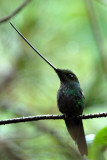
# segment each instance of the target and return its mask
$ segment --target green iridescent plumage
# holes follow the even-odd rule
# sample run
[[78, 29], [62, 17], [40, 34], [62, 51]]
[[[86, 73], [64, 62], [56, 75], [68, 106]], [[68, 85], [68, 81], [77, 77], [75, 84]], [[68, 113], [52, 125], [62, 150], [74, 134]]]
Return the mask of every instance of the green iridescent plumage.
[[78, 146], [79, 150], [82, 156], [83, 154], [88, 155], [87, 148], [84, 131], [83, 127], [82, 120], [73, 118], [74, 117], [82, 114], [84, 106], [84, 96], [82, 91], [80, 87], [80, 85], [78, 79], [74, 73], [72, 71], [68, 70], [62, 70], [58, 69], [57, 72], [57, 73], [59, 77], [61, 82], [60, 89], [58, 90], [57, 99], [58, 105], [60, 112], [61, 112], [66, 115], [69, 119], [66, 119], [65, 122], [68, 130], [71, 136], [75, 141]]

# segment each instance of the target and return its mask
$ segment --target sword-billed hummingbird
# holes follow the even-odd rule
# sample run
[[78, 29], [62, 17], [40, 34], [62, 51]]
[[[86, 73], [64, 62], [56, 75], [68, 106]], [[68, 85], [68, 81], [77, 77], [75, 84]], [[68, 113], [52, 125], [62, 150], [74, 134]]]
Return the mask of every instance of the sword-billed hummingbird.
[[17, 32], [30, 46], [35, 52], [51, 66], [57, 74], [60, 80], [60, 87], [57, 94], [57, 101], [58, 107], [60, 112], [64, 114], [66, 118], [65, 117], [65, 122], [69, 133], [76, 143], [81, 154], [82, 155], [88, 155], [87, 146], [85, 138], [85, 136], [82, 121], [81, 119], [76, 118], [76, 116], [78, 116], [82, 114], [84, 106], [84, 96], [82, 91], [80, 87], [80, 84], [77, 77], [72, 71], [63, 69], [58, 69], [53, 65], [41, 54], [31, 45], [28, 41], [16, 28], [12, 23], [10, 23], [12, 26]]

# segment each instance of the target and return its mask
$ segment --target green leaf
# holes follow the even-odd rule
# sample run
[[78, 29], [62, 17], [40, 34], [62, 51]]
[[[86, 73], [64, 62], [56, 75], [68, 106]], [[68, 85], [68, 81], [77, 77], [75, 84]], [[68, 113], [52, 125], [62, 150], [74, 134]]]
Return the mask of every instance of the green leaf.
[[96, 135], [94, 140], [90, 151], [91, 159], [94, 160], [107, 160], [107, 127], [106, 127], [102, 129], [96, 134], [98, 135]]

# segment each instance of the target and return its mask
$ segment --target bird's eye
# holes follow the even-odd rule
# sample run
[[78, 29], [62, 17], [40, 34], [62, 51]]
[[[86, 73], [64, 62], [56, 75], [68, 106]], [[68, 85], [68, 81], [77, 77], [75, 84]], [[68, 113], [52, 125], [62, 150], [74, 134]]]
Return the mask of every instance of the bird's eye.
[[67, 77], [70, 79], [74, 78], [73, 77], [73, 74], [69, 73], [68, 75], [67, 73]]

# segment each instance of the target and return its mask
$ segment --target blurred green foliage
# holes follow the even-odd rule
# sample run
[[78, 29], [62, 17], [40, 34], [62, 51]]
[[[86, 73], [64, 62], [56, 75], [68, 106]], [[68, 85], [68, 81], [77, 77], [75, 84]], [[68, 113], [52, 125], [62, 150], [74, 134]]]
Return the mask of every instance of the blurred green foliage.
[[93, 157], [90, 157], [94, 160], [97, 160], [95, 159], [100, 160], [105, 160], [106, 157], [107, 159], [107, 127], [104, 128], [97, 133], [97, 135], [96, 135], [91, 148], [90, 155]]
[[[106, 65], [107, 53], [107, 48], [105, 47], [106, 52], [103, 53], [99, 52], [98, 43], [91, 25], [87, 8], [86, 1], [70, 0], [56, 0], [52, 1], [48, 0], [47, 1], [41, 0], [31, 0], [31, 2], [20, 12], [11, 19], [11, 21], [35, 47], [39, 51], [51, 62], [58, 68], [66, 69], [70, 69], [77, 75], [79, 79], [86, 98], [86, 105], [83, 113], [88, 113], [107, 112], [107, 70]], [[57, 107], [56, 96], [59, 85], [59, 79], [52, 69], [37, 55], [32, 50], [19, 36], [13, 29], [8, 22], [0, 24], [0, 119], [6, 119], [16, 117], [43, 114], [60, 114]], [[67, 131], [63, 120], [54, 121], [50, 120], [51, 121], [46, 121], [0, 126], [0, 159], [7, 160], [30, 160], [67, 160], [76, 159], [81, 160], [78, 150], [73, 141], [70, 137]], [[107, 44], [107, 13], [107, 5], [101, 0], [94, 0], [93, 3], [95, 11], [97, 16], [103, 39], [103, 44]], [[86, 135], [94, 134], [96, 135], [98, 131], [107, 125], [107, 121], [106, 118], [88, 120], [84, 120], [84, 126]], [[12, 0], [0, 0], [0, 17], [1, 19], [9, 14], [19, 6], [23, 2], [20, 0], [16, 1]], [[90, 141], [87, 140], [90, 151], [93, 145], [89, 144]], [[104, 130], [105, 137], [107, 138], [107, 132]], [[89, 151], [89, 158], [93, 153]], [[94, 147], [97, 147], [96, 143], [94, 141]], [[103, 150], [99, 152], [103, 155]], [[95, 160], [94, 156], [90, 159]], [[103, 147], [104, 142], [101, 142]]]

